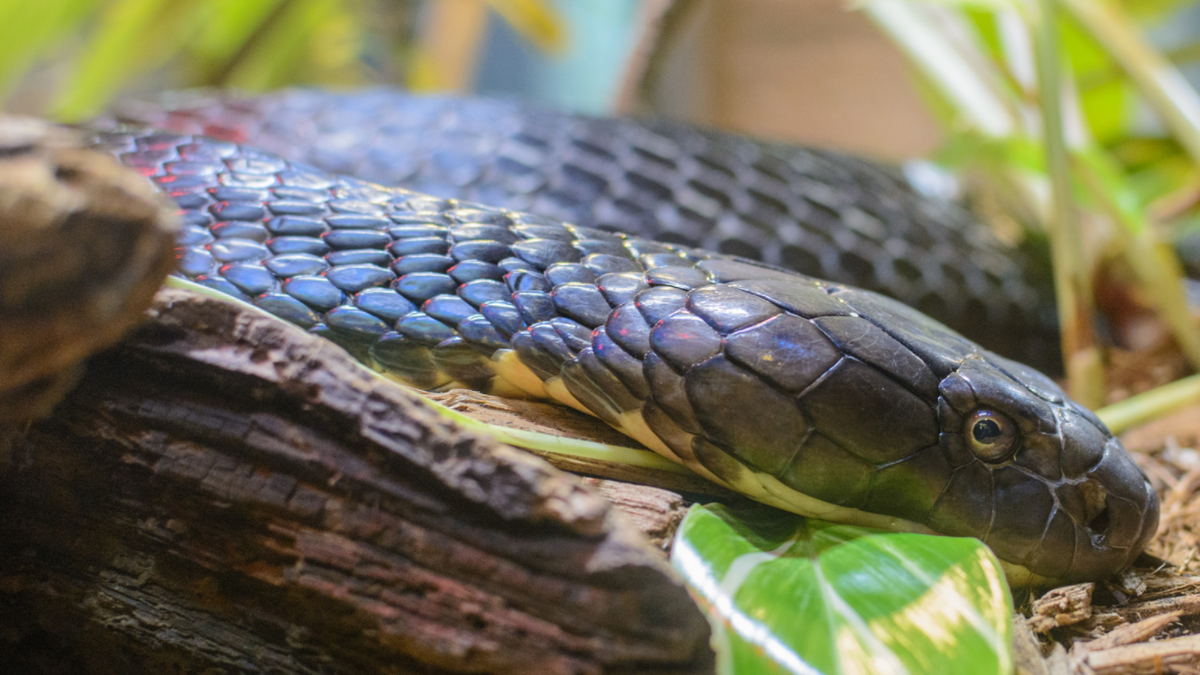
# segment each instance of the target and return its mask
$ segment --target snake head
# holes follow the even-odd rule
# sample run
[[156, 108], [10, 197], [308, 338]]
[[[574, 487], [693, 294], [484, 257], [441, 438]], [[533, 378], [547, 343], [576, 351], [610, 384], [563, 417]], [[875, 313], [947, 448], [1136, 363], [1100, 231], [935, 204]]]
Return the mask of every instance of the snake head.
[[[976, 537], [988, 544], [1003, 562], [1013, 585], [1104, 579], [1131, 563], [1157, 528], [1157, 495], [1119, 442], [1095, 415], [1070, 400], [1052, 380], [1025, 366], [992, 353], [911, 308], [877, 294], [725, 260], [708, 260], [697, 265], [720, 282], [687, 292], [676, 288], [649, 288], [607, 322], [604, 336], [646, 356], [635, 372], [643, 375], [653, 404], [643, 409], [641, 421], [658, 436], [638, 435], [666, 455], [723, 484], [759, 500], [808, 516], [881, 528]], [[625, 336], [647, 335], [640, 348]], [[601, 399], [577, 385], [578, 397]]]
[[1093, 413], [1068, 398], [1050, 379], [1024, 366], [985, 351], [969, 357], [940, 383], [938, 411], [942, 451], [956, 470], [936, 504], [926, 524], [947, 534], [967, 534], [982, 538], [1004, 562], [1013, 583], [1069, 582], [1105, 578], [1129, 565], [1156, 531], [1159, 514], [1158, 499], [1145, 475], [1131, 459], [1119, 441]]

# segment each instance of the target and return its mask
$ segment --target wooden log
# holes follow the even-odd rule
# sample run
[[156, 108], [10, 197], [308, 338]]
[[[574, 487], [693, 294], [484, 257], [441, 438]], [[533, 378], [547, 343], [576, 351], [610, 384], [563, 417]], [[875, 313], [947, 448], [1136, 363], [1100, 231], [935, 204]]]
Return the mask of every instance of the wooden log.
[[408, 391], [376, 376], [333, 345], [253, 309], [170, 288], [159, 293], [148, 322], [117, 348], [90, 360], [87, 375], [50, 417], [0, 440], [0, 672], [109, 673], [693, 673], [713, 670], [707, 623], [657, 551], [598, 495], [537, 458], [460, 429]]
[[113, 158], [81, 147], [81, 139], [67, 130], [32, 119], [0, 116], [0, 426], [16, 424], [46, 411], [75, 381], [82, 358], [114, 342], [137, 320], [174, 264], [175, 217], [164, 199], [147, 180], [120, 166]]

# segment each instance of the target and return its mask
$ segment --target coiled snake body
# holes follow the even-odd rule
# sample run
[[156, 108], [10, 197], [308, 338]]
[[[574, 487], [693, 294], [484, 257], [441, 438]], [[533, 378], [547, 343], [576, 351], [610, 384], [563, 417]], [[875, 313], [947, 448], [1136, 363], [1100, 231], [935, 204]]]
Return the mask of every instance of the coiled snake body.
[[1060, 353], [1048, 258], [1034, 242], [1018, 250], [999, 242], [990, 230], [954, 204], [917, 195], [896, 169], [836, 152], [773, 143], [666, 122], [578, 116], [489, 99], [422, 97], [391, 89], [339, 94], [299, 90], [255, 98], [180, 96], [169, 105], [126, 106], [126, 117], [154, 126], [241, 142], [336, 173], [426, 193], [534, 213], [559, 220], [759, 260], [812, 276], [890, 295], [1004, 355], [1039, 368], [1058, 371]]
[[1158, 518], [1157, 498], [1144, 476], [1104, 425], [1038, 372], [987, 350], [913, 309], [881, 295], [743, 259], [509, 210], [386, 187], [326, 172], [231, 142], [137, 129], [99, 133], [97, 143], [146, 175], [177, 201], [185, 223], [179, 243], [179, 273], [334, 340], [364, 361], [411, 385], [429, 389], [463, 386], [491, 393], [553, 399], [597, 416], [657, 452], [755, 499], [802, 514], [887, 528], [980, 537], [993, 548], [1017, 583], [1103, 578], [1129, 564], [1153, 534]]

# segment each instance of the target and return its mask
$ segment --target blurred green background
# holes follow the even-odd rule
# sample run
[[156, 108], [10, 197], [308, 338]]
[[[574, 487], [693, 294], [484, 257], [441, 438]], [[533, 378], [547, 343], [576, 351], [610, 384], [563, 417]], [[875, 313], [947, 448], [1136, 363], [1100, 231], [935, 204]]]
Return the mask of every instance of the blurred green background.
[[487, 0], [390, 1], [386, 0], [46, 0], [39, 2], [4, 0], [0, 5], [0, 84], [9, 107], [74, 120], [96, 114], [116, 95], [205, 85], [264, 91], [292, 84], [344, 88], [375, 84], [399, 84], [422, 90], [464, 90], [478, 84], [485, 90], [532, 94], [581, 109], [603, 110], [608, 103], [637, 22], [640, 6], [636, 0]]

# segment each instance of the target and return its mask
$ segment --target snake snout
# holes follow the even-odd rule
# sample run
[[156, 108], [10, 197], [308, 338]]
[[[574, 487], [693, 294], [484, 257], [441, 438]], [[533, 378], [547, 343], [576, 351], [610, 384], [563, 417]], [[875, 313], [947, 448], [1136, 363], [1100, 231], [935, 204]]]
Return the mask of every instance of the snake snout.
[[1065, 484], [1058, 489], [1059, 495], [1066, 496], [1073, 492], [1078, 498], [1060, 500], [1062, 505], [1076, 525], [1076, 549], [1074, 559], [1066, 575], [1067, 580], [1094, 579], [1106, 577], [1129, 565], [1144, 548], [1157, 529], [1159, 514], [1158, 498], [1142, 471], [1137, 467], [1116, 438], [1110, 437], [1105, 444], [1103, 457], [1085, 476], [1082, 481], [1070, 486]]

